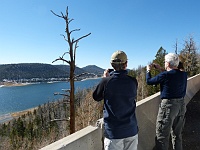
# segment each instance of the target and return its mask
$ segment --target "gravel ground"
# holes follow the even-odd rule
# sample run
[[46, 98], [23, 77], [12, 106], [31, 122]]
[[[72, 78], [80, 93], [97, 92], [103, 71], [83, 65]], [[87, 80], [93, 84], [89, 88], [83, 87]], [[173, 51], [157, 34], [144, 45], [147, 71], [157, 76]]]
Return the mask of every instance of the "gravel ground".
[[183, 132], [183, 150], [200, 150], [200, 91], [198, 91], [198, 92], [188, 104], [187, 106], [186, 119], [186, 120]]

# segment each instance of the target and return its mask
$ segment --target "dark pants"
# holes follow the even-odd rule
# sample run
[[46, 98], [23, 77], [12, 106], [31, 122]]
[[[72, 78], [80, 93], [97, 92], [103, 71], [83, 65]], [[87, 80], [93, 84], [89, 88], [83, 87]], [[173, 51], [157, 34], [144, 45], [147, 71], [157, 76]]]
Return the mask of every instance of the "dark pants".
[[184, 116], [186, 111], [186, 107], [183, 98], [179, 99], [163, 99], [159, 107], [156, 126], [156, 149], [159, 150], [168, 150], [169, 144], [170, 135], [171, 133], [173, 149], [178, 150], [182, 150], [182, 131], [184, 124], [185, 121]]

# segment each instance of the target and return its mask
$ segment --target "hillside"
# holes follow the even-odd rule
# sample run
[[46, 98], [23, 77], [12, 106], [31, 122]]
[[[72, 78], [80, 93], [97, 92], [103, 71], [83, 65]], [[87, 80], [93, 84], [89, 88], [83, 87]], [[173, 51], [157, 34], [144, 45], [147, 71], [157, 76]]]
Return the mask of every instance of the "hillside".
[[[69, 65], [52, 65], [54, 66], [60, 70], [67, 72], [69, 75], [70, 67]], [[82, 73], [86, 71], [82, 68], [76, 67], [75, 72], [76, 76], [77, 75]]]
[[95, 74], [102, 75], [104, 70], [104, 69], [101, 68], [95, 65], [88, 65], [88, 66], [81, 68], [87, 72], [94, 73]]
[[[9, 80], [15, 80], [17, 81], [21, 80], [25, 80], [25, 81], [37, 78], [42, 79], [58, 78], [63, 79], [61, 78], [66, 78], [69, 76], [69, 72], [70, 70], [68, 65], [52, 65], [48, 64], [32, 63], [23, 63], [21, 64], [8, 64], [0, 65], [0, 81], [1, 83], [4, 79]], [[98, 74], [102, 74], [102, 73], [104, 69], [102, 69], [96, 66], [94, 66], [90, 69], [86, 65], [86, 67], [82, 68], [76, 67], [75, 71], [75, 75], [77, 75], [86, 72]], [[85, 68], [87, 69], [85, 70], [84, 68]]]

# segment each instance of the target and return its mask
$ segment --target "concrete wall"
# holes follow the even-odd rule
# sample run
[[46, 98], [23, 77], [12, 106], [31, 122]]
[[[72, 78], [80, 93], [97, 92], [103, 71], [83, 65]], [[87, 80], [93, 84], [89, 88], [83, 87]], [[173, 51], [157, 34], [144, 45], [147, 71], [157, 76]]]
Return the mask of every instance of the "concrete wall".
[[139, 139], [138, 150], [152, 150], [152, 149], [155, 144], [154, 137], [155, 139], [155, 125], [157, 116], [158, 108], [160, 101], [160, 93], [157, 93], [149, 97], [138, 102], [137, 103], [136, 114], [138, 122], [139, 131], [138, 136], [139, 134]]
[[98, 127], [95, 127], [89, 126], [68, 136], [49, 145], [41, 149], [42, 150], [102, 150], [102, 129]]
[[189, 103], [189, 102], [193, 97], [200, 89], [200, 74], [197, 75], [192, 77], [188, 79], [187, 85], [187, 89], [185, 99], [186, 104]]
[[[137, 106], [136, 113], [138, 122], [139, 132], [139, 142], [138, 149], [141, 150], [152, 150], [155, 144], [155, 126], [158, 109], [158, 107], [160, 103], [160, 92], [149, 97], [138, 102], [137, 101]], [[65, 150], [63, 149], [72, 150], [102, 150], [102, 145], [103, 119], [99, 119], [97, 123], [97, 127], [95, 127], [89, 126], [77, 132], [51, 144], [41, 149], [42, 150]], [[195, 76], [188, 79], [186, 96], [185, 100], [187, 104], [192, 98], [200, 89], [200, 75]]]

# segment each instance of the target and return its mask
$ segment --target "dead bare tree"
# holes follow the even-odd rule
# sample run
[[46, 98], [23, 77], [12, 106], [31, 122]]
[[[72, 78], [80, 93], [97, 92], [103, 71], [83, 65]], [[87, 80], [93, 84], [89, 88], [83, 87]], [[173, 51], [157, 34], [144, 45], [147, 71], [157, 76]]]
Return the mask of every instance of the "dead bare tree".
[[185, 71], [189, 74], [187, 75], [192, 76], [196, 74], [197, 74], [198, 67], [197, 64], [198, 63], [197, 59], [198, 53], [197, 54], [198, 49], [195, 42], [193, 37], [192, 36], [188, 36], [190, 37], [184, 41], [184, 47], [180, 52], [180, 56], [184, 65]]
[[[58, 15], [51, 10], [52, 13], [56, 16], [61, 18], [65, 20], [66, 26], [65, 32], [66, 32], [67, 37], [64, 35], [62, 35], [65, 41], [68, 42], [69, 50], [69, 51], [64, 53], [63, 55], [52, 62], [58, 61], [60, 60], [69, 64], [70, 68], [70, 75], [69, 79], [70, 85], [69, 95], [70, 99], [70, 134], [74, 133], [75, 131], [75, 107], [74, 103], [75, 95], [75, 87], [74, 85], [75, 77], [74, 73], [75, 69], [75, 65], [76, 51], [78, 47], [78, 42], [82, 39], [90, 35], [91, 33], [88, 34], [76, 39], [72, 38], [71, 37], [72, 33], [76, 31], [80, 31], [80, 29], [75, 29], [70, 31], [69, 26], [69, 24], [75, 19], [70, 19], [68, 15], [68, 6], [66, 10], [66, 15], [64, 15], [61, 11], [61, 15]], [[67, 60], [63, 57], [68, 53], [70, 57], [70, 60]]]

